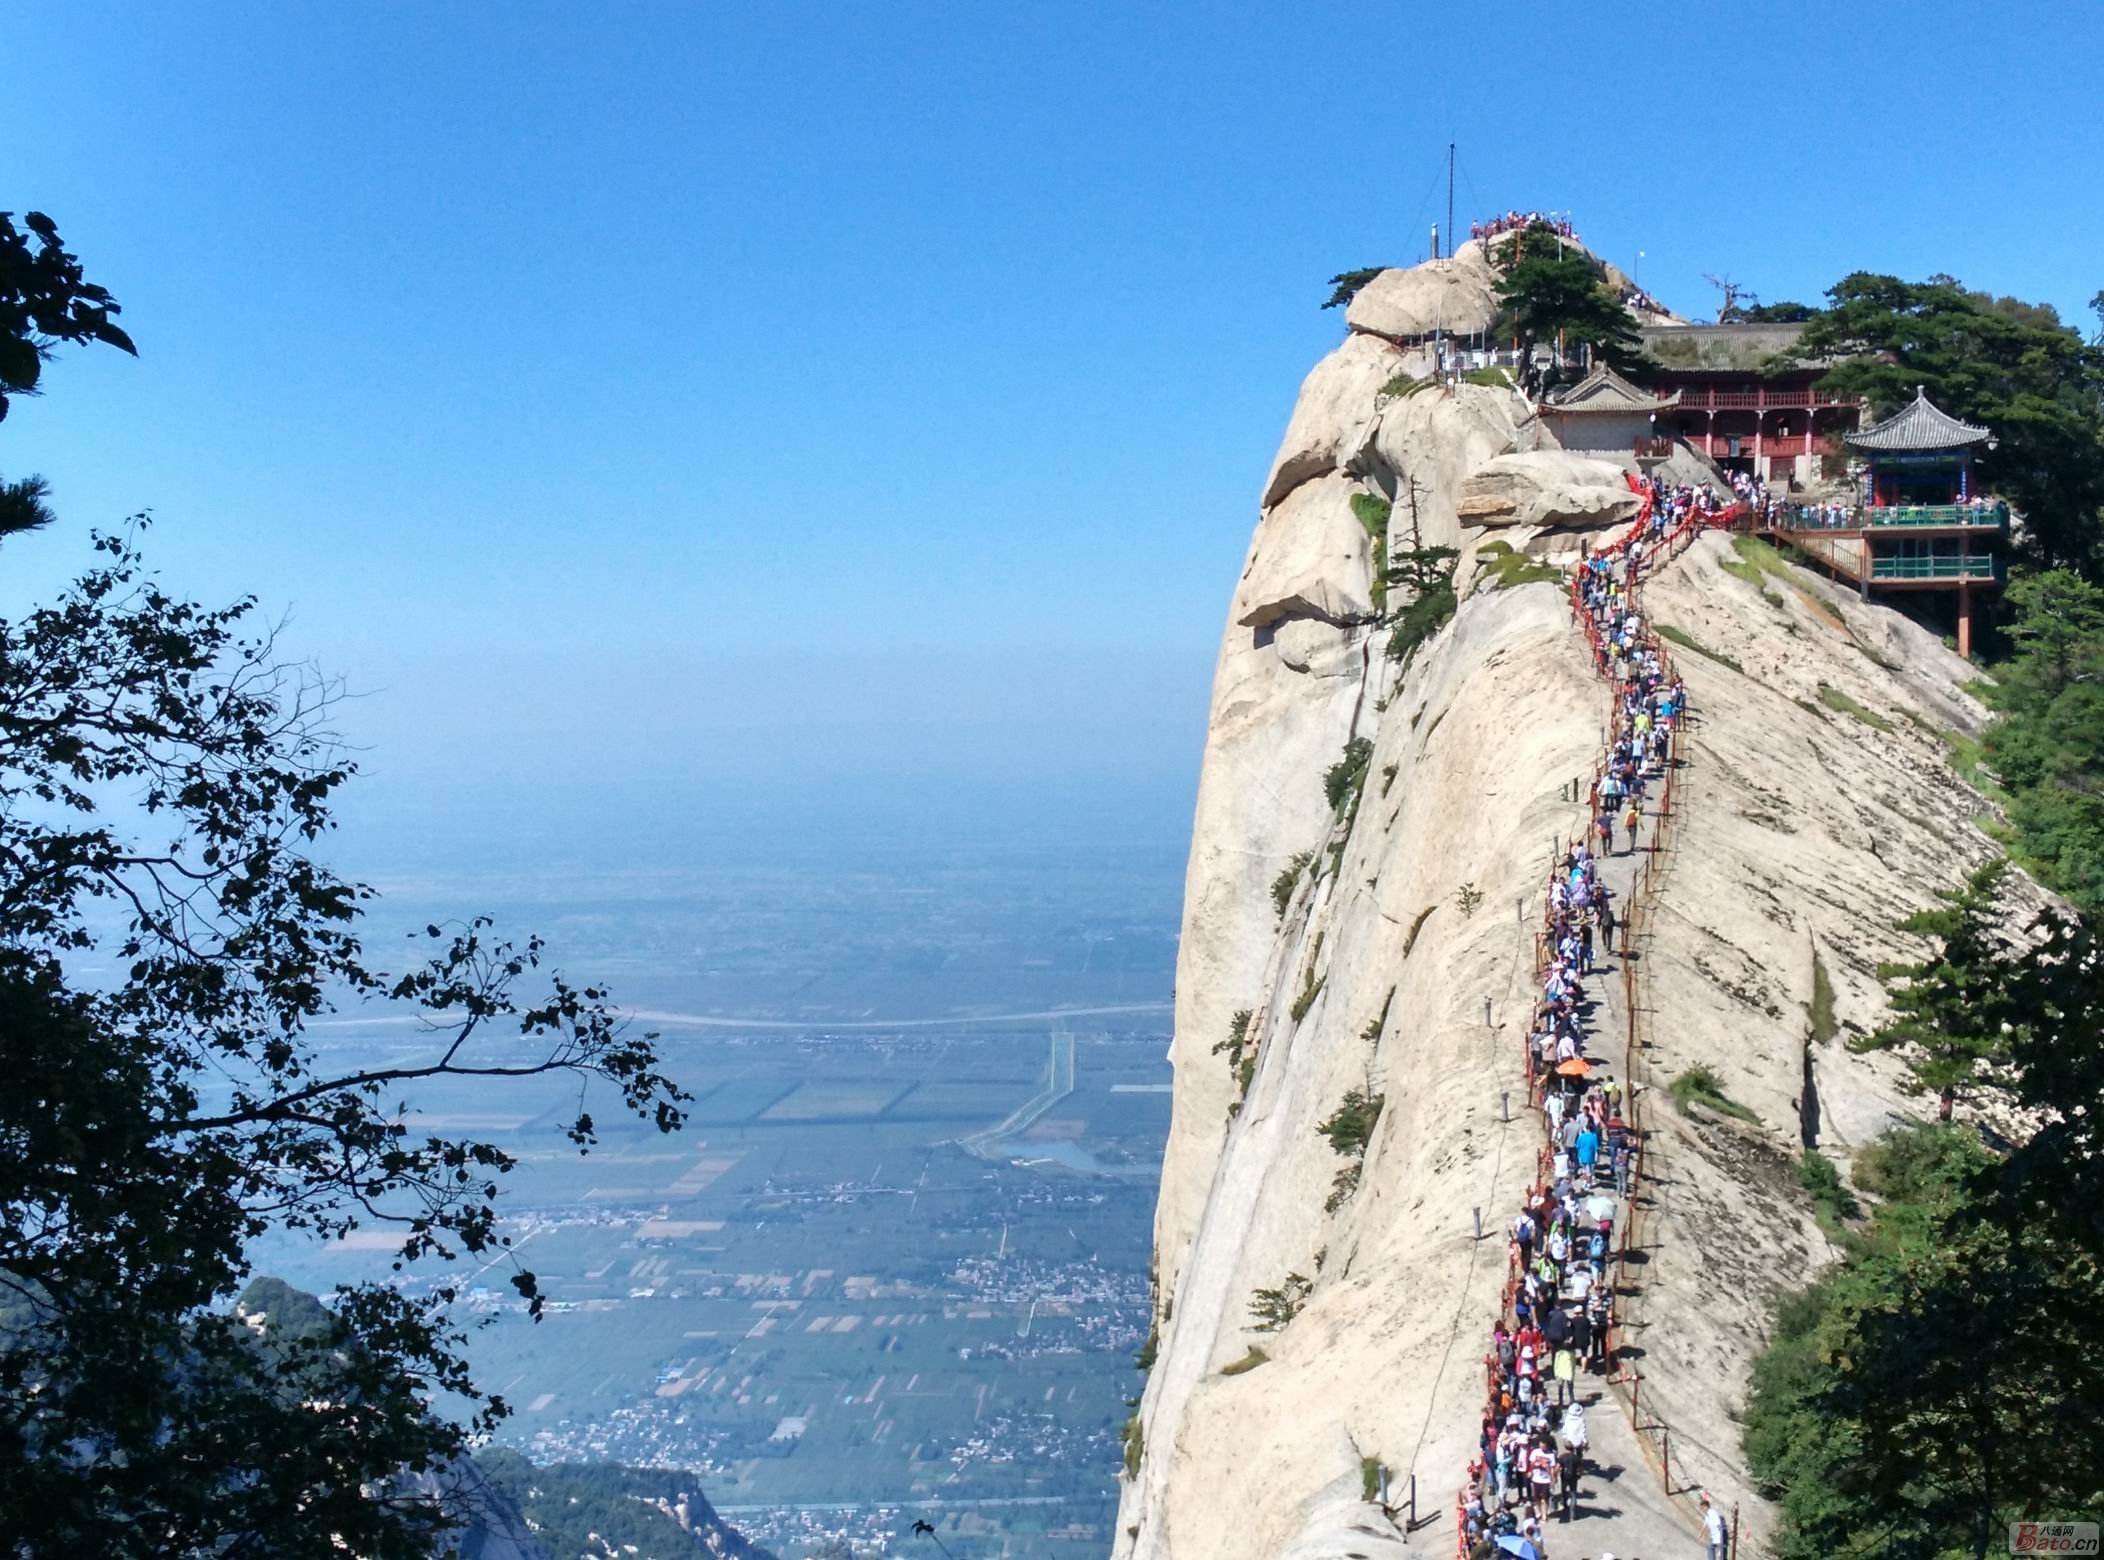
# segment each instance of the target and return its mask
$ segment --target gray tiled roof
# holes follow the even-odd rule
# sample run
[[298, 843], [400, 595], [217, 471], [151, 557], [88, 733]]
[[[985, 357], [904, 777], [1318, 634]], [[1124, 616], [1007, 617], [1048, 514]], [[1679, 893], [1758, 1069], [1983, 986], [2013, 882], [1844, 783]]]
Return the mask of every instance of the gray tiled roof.
[[1681, 399], [1679, 390], [1664, 398], [1650, 395], [1604, 365], [1542, 407], [1542, 411], [1552, 413], [1648, 413], [1671, 407]]
[[1946, 414], [1926, 399], [1925, 388], [1919, 386], [1915, 400], [1893, 415], [1846, 438], [1850, 445], [1872, 451], [1915, 451], [1962, 448], [1989, 439], [1990, 429], [1965, 423]]

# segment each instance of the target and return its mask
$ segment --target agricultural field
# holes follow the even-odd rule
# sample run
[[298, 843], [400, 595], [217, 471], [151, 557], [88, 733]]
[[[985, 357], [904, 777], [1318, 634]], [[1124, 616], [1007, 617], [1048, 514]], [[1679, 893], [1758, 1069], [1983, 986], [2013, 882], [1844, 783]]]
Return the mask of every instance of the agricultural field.
[[[504, 1199], [515, 1258], [538, 1275], [548, 1314], [535, 1325], [511, 1301], [503, 1261], [476, 1275], [466, 1306], [478, 1320], [470, 1348], [481, 1380], [516, 1409], [500, 1438], [541, 1460], [597, 1458], [699, 1469], [711, 1498], [763, 1538], [775, 1507], [926, 1500], [1058, 1503], [967, 1508], [982, 1526], [1007, 1511], [1040, 1529], [1071, 1530], [1074, 1552], [1106, 1542], [1117, 1434], [1146, 1322], [1147, 1247], [1155, 1173], [1167, 1121], [1163, 1033], [1146, 1029], [1073, 1031], [1041, 1024], [826, 1037], [683, 1035], [673, 1051], [698, 1096], [692, 1124], [673, 1137], [624, 1125], [582, 1157], [559, 1134], [576, 1093], [550, 1089], [537, 1110], [494, 1111], [457, 1083], [419, 1101], [425, 1125], [478, 1132], [519, 1157]], [[389, 1240], [363, 1232], [329, 1247], [280, 1244], [264, 1255], [268, 1269], [314, 1289], [385, 1270]], [[1072, 1089], [1019, 1136], [966, 1148], [955, 1140], [999, 1122], [1042, 1090], [1057, 1046], [1073, 1048]], [[1040, 1530], [1031, 1552], [1064, 1552]], [[1079, 1171], [1057, 1149], [1098, 1167]]]

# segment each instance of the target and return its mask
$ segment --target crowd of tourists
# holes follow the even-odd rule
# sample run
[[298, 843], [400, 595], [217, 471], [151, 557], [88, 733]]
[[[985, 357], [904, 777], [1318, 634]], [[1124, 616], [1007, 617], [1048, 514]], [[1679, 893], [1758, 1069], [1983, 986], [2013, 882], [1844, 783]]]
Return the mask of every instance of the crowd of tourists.
[[1686, 694], [1642, 612], [1637, 589], [1645, 565], [1686, 523], [1720, 519], [1729, 503], [1710, 490], [1653, 480], [1644, 486], [1645, 509], [1621, 542], [1584, 560], [1572, 594], [1597, 665], [1613, 691], [1613, 720], [1607, 753], [1591, 794], [1591, 838], [1572, 843], [1552, 869], [1539, 963], [1541, 985], [1526, 1040], [1530, 1101], [1538, 1101], [1546, 1136], [1539, 1172], [1510, 1228], [1508, 1293], [1485, 1362], [1487, 1393], [1477, 1448], [1460, 1498], [1461, 1552], [1471, 1560], [1548, 1554], [1547, 1526], [1574, 1519], [1591, 1443], [1580, 1379], [1610, 1372], [1615, 1300], [1613, 1254], [1634, 1182], [1640, 1139], [1625, 1116], [1624, 1085], [1586, 1049], [1592, 1009], [1585, 988], [1614, 954], [1620, 915], [1599, 867], [1605, 856], [1638, 850], [1647, 788], [1661, 780], [1672, 758], [1674, 728], [1685, 718]]
[[1471, 222], [1471, 239], [1491, 239], [1509, 232], [1522, 231], [1538, 225], [1544, 227], [1557, 236], [1573, 242], [1577, 242], [1571, 220], [1538, 211], [1521, 212], [1509, 209], [1505, 214], [1487, 220]]

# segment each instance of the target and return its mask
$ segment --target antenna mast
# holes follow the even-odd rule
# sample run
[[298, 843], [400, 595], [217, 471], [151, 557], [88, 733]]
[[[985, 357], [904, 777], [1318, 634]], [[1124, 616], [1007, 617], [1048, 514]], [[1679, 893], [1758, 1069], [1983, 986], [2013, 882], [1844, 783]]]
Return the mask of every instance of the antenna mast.
[[1446, 230], [1447, 253], [1451, 256], [1454, 246], [1454, 189], [1455, 143], [1449, 140], [1447, 213]]

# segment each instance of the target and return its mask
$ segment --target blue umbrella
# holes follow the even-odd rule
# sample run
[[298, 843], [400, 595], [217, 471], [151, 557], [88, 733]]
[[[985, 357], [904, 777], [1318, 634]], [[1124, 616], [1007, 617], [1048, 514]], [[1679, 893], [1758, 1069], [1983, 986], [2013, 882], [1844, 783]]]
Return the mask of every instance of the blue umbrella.
[[1497, 1548], [1522, 1560], [1543, 1560], [1542, 1553], [1537, 1546], [1525, 1538], [1515, 1535], [1502, 1535], [1495, 1540]]

